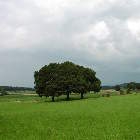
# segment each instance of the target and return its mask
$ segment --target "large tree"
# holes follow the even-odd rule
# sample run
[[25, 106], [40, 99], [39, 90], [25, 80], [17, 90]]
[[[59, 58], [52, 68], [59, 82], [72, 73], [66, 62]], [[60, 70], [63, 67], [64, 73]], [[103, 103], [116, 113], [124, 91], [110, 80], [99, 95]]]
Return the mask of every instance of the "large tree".
[[84, 93], [91, 91], [99, 92], [101, 88], [101, 82], [97, 77], [96, 79], [96, 74], [93, 70], [88, 68], [84, 68], [83, 66], [75, 65], [74, 63], [70, 62], [65, 62], [60, 64], [58, 63], [50, 63], [50, 64], [43, 67], [38, 71], [37, 70], [34, 74], [35, 80], [35, 88], [40, 97], [45, 96], [47, 97], [50, 96], [52, 97], [52, 101], [54, 101], [54, 97], [57, 96], [61, 96], [59, 95], [66, 94], [67, 96], [67, 100], [69, 100], [70, 93], [72, 92], [81, 94], [81, 98], [83, 98]]

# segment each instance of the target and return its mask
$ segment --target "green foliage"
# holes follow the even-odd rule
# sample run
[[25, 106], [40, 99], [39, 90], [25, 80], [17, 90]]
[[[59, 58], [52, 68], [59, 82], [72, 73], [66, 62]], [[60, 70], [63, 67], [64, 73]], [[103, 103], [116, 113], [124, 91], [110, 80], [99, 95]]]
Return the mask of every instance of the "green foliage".
[[14, 91], [12, 92], [19, 91], [34, 91], [34, 89], [33, 88], [25, 87], [19, 87], [5, 86], [0, 86], [0, 89], [2, 89], [6, 91]]
[[135, 83], [136, 87], [136, 89], [140, 90], [140, 83]]
[[134, 82], [131, 82], [127, 84], [127, 88], [126, 92], [127, 94], [131, 94], [132, 92], [132, 91], [136, 90], [137, 86], [138, 85]]
[[126, 91], [127, 94], [130, 94], [131, 93], [131, 89], [129, 87]]
[[0, 96], [3, 96], [9, 94], [2, 88], [0, 88]]
[[136, 85], [135, 82], [130, 82], [129, 84], [128, 82], [127, 88], [130, 90], [135, 90], [136, 89]]
[[119, 85], [116, 85], [115, 88], [116, 91], [120, 91], [120, 89], [121, 89]]
[[120, 89], [120, 95], [124, 95], [125, 93], [123, 89]]
[[83, 98], [83, 94], [89, 91], [92, 91], [99, 92], [101, 88], [101, 81], [95, 76], [96, 74], [93, 70], [88, 68], [84, 68], [83, 66], [75, 65], [74, 63], [70, 62], [65, 62], [60, 64], [58, 63], [50, 63], [50, 64], [43, 67], [38, 71], [37, 70], [34, 74], [35, 82], [35, 88], [40, 97], [44, 96], [49, 97], [47, 96], [52, 96], [52, 100], [54, 101], [54, 97], [57, 96], [61, 96], [59, 95], [65, 94], [67, 95], [67, 99], [69, 100], [69, 96], [72, 92], [81, 94], [81, 98]]

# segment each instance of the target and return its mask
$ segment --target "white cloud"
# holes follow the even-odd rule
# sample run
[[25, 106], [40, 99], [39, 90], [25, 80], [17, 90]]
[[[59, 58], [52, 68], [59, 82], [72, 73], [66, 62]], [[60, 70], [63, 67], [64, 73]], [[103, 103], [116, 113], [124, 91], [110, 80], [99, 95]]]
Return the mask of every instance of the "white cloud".
[[104, 40], [108, 38], [110, 34], [110, 30], [109, 28], [104, 21], [99, 21], [98, 23], [90, 25], [89, 26], [86, 31], [81, 33], [81, 32], [77, 34], [76, 33], [76, 37], [75, 35], [76, 39], [79, 39], [79, 41], [85, 41], [83, 40], [89, 41], [89, 39], [94, 39], [94, 40], [96, 39], [97, 41]]
[[103, 40], [108, 38], [110, 34], [110, 33], [109, 29], [104, 21], [100, 21], [102, 22], [99, 22], [94, 26], [90, 28], [88, 34], [87, 32], [87, 36], [92, 36], [98, 40]]
[[129, 30], [132, 34], [133, 35], [139, 40], [140, 40], [140, 18], [138, 19], [130, 19], [127, 21], [127, 25]]

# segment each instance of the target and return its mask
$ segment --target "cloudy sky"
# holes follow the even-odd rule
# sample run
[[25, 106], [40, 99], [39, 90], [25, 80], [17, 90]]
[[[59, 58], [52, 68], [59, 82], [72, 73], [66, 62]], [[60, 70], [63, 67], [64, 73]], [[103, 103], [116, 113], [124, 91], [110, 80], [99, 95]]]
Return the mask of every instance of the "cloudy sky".
[[0, 0], [0, 85], [21, 86], [26, 86], [33, 87], [33, 74], [35, 70], [39, 70], [42, 66], [51, 62], [62, 62], [68, 60], [78, 64], [93, 68], [104, 85], [133, 81], [140, 82], [140, 8], [140, 0]]

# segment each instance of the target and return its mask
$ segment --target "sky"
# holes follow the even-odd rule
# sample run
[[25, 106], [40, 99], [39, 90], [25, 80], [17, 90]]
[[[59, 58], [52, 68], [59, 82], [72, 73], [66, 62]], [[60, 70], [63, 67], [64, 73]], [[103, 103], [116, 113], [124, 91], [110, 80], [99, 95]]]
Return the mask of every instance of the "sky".
[[34, 71], [38, 70], [43, 66], [53, 62], [58, 62], [71, 61], [77, 64], [89, 67], [96, 71], [97, 75], [101, 80], [103, 85], [112, 85], [131, 81], [140, 82], [140, 13], [140, 0], [21, 0], [0, 0], [0, 85], [34, 87]]

